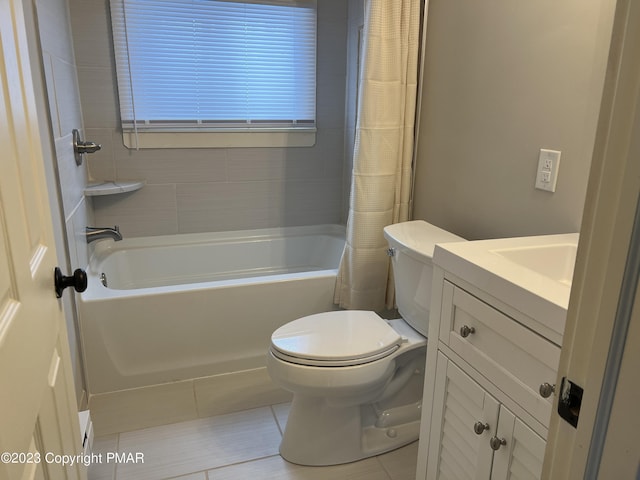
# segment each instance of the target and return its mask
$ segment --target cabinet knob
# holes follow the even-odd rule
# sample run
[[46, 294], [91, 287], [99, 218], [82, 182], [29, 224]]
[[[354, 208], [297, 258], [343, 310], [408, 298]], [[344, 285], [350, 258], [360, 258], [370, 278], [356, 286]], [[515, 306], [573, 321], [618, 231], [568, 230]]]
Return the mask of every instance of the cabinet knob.
[[474, 425], [473, 430], [474, 428], [474, 432], [478, 435], [481, 435], [485, 430], [489, 430], [490, 428], [489, 424], [487, 423], [482, 423], [481, 421], [477, 421]]
[[501, 439], [496, 436], [495, 436], [491, 438], [489, 442], [492, 449], [495, 451], [499, 450], [501, 446], [506, 445], [506, 442], [507, 443], [505, 438], [501, 438]]
[[475, 329], [474, 327], [470, 327], [466, 325], [463, 325], [460, 329], [460, 333], [461, 337], [465, 338], [467, 337], [471, 334], [475, 333]]
[[539, 388], [539, 392], [540, 394], [543, 398], [547, 398], [551, 396], [555, 391], [555, 385], [552, 385], [546, 382], [542, 384], [541, 384]]

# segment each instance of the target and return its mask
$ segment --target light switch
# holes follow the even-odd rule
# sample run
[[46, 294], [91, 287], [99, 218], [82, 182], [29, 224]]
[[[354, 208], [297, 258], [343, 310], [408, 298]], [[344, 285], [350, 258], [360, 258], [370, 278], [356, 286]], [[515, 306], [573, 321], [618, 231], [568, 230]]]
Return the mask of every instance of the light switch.
[[561, 155], [560, 151], [541, 149], [539, 155], [538, 166], [536, 176], [535, 188], [547, 191], [554, 192], [556, 187], [559, 164]]

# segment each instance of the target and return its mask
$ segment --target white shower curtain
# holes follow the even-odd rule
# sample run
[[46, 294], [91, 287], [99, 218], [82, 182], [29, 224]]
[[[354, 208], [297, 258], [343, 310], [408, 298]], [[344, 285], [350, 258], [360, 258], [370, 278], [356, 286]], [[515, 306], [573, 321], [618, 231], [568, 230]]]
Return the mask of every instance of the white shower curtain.
[[393, 284], [390, 275], [390, 262], [386, 254], [387, 244], [383, 235], [383, 228], [387, 225], [408, 220], [412, 178], [412, 165], [417, 88], [417, 75], [420, 23], [420, 0], [367, 0], [366, 7], [358, 111], [346, 245], [339, 271], [334, 300], [341, 307], [351, 309], [379, 310], [393, 307]]

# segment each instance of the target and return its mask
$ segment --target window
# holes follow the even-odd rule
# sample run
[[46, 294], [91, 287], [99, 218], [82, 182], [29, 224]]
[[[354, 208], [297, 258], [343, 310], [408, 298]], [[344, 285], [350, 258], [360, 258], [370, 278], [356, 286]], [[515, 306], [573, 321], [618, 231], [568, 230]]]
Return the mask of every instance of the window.
[[130, 147], [187, 146], [261, 146], [312, 145], [315, 140], [316, 40], [316, 1], [310, 0], [111, 0], [111, 8], [122, 127], [126, 145]]

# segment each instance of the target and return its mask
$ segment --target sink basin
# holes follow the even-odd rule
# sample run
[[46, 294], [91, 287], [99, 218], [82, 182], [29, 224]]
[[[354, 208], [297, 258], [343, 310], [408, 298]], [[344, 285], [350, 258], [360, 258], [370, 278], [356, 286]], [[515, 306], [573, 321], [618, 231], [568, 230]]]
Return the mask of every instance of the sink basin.
[[571, 286], [576, 257], [577, 245], [569, 243], [563, 244], [556, 244], [495, 249], [490, 251], [517, 264], [541, 274], [567, 286]]

